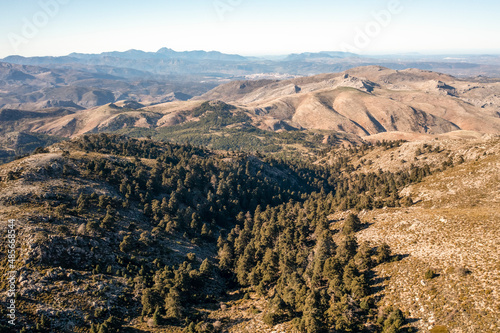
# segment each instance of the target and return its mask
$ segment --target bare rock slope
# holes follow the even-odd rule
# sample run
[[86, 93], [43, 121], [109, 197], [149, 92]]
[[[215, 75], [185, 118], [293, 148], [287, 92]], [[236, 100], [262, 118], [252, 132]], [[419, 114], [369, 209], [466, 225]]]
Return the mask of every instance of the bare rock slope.
[[[327, 74], [284, 80], [237, 81], [222, 85], [201, 96], [185, 101], [179, 100], [157, 104], [140, 103], [126, 99], [111, 103], [107, 100], [101, 100], [106, 105], [90, 107], [96, 103], [89, 103], [85, 111], [76, 105], [64, 104], [56, 97], [52, 104], [42, 106], [68, 110], [70, 114], [51, 117], [41, 117], [26, 113], [22, 120], [12, 125], [16, 131], [26, 131], [66, 137], [73, 137], [86, 133], [107, 132], [133, 128], [143, 128], [154, 129], [199, 121], [206, 114], [192, 111], [207, 101], [215, 103], [223, 102], [229, 104], [231, 113], [245, 114], [246, 124], [268, 131], [313, 130], [348, 133], [370, 140], [374, 138], [381, 140], [401, 137], [407, 140], [418, 140], [424, 137], [432, 138], [439, 134], [462, 132], [467, 133], [500, 134], [500, 82], [494, 79], [467, 81], [443, 74], [415, 69], [410, 69], [398, 71], [376, 66], [355, 68], [341, 73]], [[79, 93], [90, 98], [105, 98], [97, 94], [75, 90], [75, 94]], [[0, 111], [0, 116], [4, 115], [5, 111]]]
[[499, 104], [500, 82], [485, 83], [460, 80], [448, 75], [413, 69], [398, 71], [376, 66], [354, 68], [342, 73], [321, 75], [282, 81], [256, 81], [234, 82], [220, 86], [198, 98], [205, 100], [218, 99], [244, 107], [257, 114], [282, 120], [291, 120], [305, 128], [335, 130], [344, 131], [361, 135], [371, 135], [379, 133], [396, 131], [405, 132], [439, 134], [461, 129], [489, 133], [497, 133], [500, 129]]

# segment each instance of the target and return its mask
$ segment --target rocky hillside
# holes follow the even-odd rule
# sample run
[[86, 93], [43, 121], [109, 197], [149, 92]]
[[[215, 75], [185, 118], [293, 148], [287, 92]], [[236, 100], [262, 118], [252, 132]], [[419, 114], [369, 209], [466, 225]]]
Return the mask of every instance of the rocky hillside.
[[[108, 135], [90, 135], [57, 144], [0, 167], [0, 220], [5, 231], [8, 219], [14, 219], [17, 238], [17, 322], [29, 332], [97, 332], [104, 327], [109, 331], [180, 332], [184, 329], [194, 332], [319, 332], [326, 327], [368, 332], [403, 331], [496, 332], [499, 328], [498, 224], [500, 145], [497, 135], [471, 139], [443, 137], [424, 141], [408, 142], [396, 141], [325, 151], [322, 156], [284, 159], [223, 152]], [[5, 246], [1, 256], [2, 272], [9, 270]], [[2, 301], [8, 300], [4, 291]]]
[[144, 103], [160, 103], [178, 100], [186, 100], [195, 95], [204, 93], [218, 84], [211, 82], [198, 82], [202, 80], [188, 76], [184, 77], [171, 76], [167, 77], [154, 75], [150, 73], [126, 68], [118, 68], [106, 66], [88, 66], [76, 64], [58, 65], [49, 61], [41, 66], [31, 66], [0, 62], [0, 108], [38, 111], [56, 107], [72, 108], [76, 110], [86, 109], [111, 103], [119, 100], [130, 99], [138, 100]]
[[270, 131], [315, 130], [353, 134], [362, 137], [377, 135], [391, 137], [392, 133], [426, 134], [436, 135], [460, 130], [494, 134], [500, 132], [500, 83], [463, 81], [447, 75], [413, 69], [398, 71], [373, 66], [356, 68], [342, 73], [330, 74], [279, 81], [266, 80], [258, 81], [238, 81], [223, 85], [191, 101], [165, 103], [146, 107], [136, 102], [132, 108], [130, 102], [109, 103], [104, 106], [92, 108], [55, 119], [45, 119], [32, 124], [31, 130], [35, 132], [70, 137], [85, 133], [102, 132], [111, 132], [126, 128], [147, 128], [152, 130], [190, 122], [198, 122], [205, 114], [194, 115], [190, 112], [206, 101], [223, 101], [248, 117], [247, 124], [260, 129]]
[[451, 146], [451, 155], [460, 154], [467, 162], [426, 179], [422, 182], [403, 189], [402, 194], [411, 196], [416, 204], [410, 208], [400, 208], [366, 212], [360, 215], [363, 220], [370, 221], [371, 227], [361, 232], [359, 237], [370, 242], [387, 242], [395, 252], [407, 255], [401, 262], [385, 264], [376, 270], [382, 284], [390, 292], [386, 292], [383, 301], [400, 306], [406, 310], [412, 318], [419, 318], [416, 324], [423, 332], [435, 326], [445, 327], [449, 332], [494, 332], [500, 329], [499, 281], [500, 277], [499, 256], [500, 250], [499, 233], [500, 180], [498, 176], [500, 169], [500, 143], [497, 139], [489, 142], [476, 143], [455, 151]]
[[324, 75], [280, 81], [235, 82], [219, 86], [198, 99], [219, 99], [245, 108], [264, 118], [290, 121], [302, 128], [343, 131], [363, 136], [396, 131], [402, 132], [438, 134], [458, 130], [468, 130], [489, 133], [498, 133], [500, 126], [499, 108], [500, 82], [485, 83], [460, 80], [448, 75], [413, 69], [398, 71], [376, 66], [355, 68], [342, 73]]

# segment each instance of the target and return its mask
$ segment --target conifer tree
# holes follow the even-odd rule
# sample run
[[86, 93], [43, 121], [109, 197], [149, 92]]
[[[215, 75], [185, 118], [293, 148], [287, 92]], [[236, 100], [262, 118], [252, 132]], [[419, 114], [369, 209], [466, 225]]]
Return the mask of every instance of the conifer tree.
[[171, 288], [165, 300], [165, 316], [171, 320], [177, 321], [181, 319], [182, 317], [183, 308], [181, 304], [180, 295], [179, 291], [175, 288]]

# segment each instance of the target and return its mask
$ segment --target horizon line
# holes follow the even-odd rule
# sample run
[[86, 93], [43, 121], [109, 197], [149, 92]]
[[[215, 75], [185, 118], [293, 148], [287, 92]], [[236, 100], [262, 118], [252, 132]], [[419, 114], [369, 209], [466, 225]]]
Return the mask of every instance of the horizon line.
[[34, 58], [51, 57], [55, 58], [62, 57], [67, 57], [73, 54], [90, 55], [99, 55], [107, 53], [124, 53], [134, 51], [153, 54], [158, 52], [163, 49], [168, 49], [177, 53], [190, 52], [207, 52], [205, 53], [215, 52], [227, 55], [231, 55], [247, 57], [283, 57], [291, 55], [329, 53], [352, 54], [365, 57], [374, 56], [409, 56], [413, 55], [418, 56], [449, 56], [454, 55], [459, 56], [472, 56], [489, 55], [500, 56], [500, 50], [443, 50], [397, 51], [390, 51], [367, 53], [359, 53], [347, 52], [339, 50], [303, 51], [296, 51], [281, 53], [244, 53], [225, 52], [217, 50], [192, 49], [190, 50], [177, 50], [167, 47], [162, 47], [155, 51], [148, 51], [134, 48], [123, 50], [117, 50], [94, 52], [76, 52], [78, 51], [57, 55], [32, 55], [10, 54], [0, 59], [3, 59], [10, 57]]

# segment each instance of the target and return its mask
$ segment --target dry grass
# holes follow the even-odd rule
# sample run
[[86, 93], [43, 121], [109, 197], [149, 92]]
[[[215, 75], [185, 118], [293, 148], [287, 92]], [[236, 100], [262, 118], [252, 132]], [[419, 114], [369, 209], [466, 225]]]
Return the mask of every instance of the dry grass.
[[[439, 325], [434, 331], [442, 333], [445, 326], [451, 332], [500, 332], [500, 213], [498, 200], [500, 159], [498, 155], [490, 155], [478, 161], [472, 161], [428, 178], [424, 182], [410, 187], [404, 191], [421, 201], [415, 207], [377, 210], [360, 214], [363, 220], [374, 224], [359, 233], [359, 238], [377, 244], [387, 241], [394, 253], [408, 255], [402, 261], [385, 264], [377, 268], [378, 277], [385, 277], [382, 302], [399, 305], [410, 317], [417, 320], [413, 325], [424, 331]], [[439, 275], [432, 279], [425, 279], [425, 272], [432, 269]]]
[[240, 294], [231, 293], [227, 301], [223, 302], [216, 310], [210, 313], [209, 319], [221, 322], [222, 332], [239, 333], [299, 333], [291, 328], [291, 322], [281, 324], [271, 327], [264, 323], [263, 318], [264, 314], [264, 310], [268, 305], [264, 299], [253, 293], [249, 299], [242, 299]]

